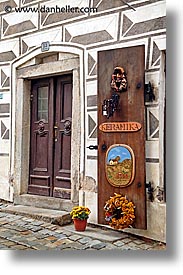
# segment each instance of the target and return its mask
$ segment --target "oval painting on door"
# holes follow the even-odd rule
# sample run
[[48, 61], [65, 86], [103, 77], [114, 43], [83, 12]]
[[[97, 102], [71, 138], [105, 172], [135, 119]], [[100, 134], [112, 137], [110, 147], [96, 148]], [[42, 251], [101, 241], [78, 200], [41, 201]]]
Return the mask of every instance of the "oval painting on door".
[[107, 179], [110, 184], [116, 187], [125, 187], [131, 184], [133, 181], [135, 174], [135, 157], [133, 151], [128, 145], [122, 144], [115, 144], [111, 146], [110, 146], [106, 154], [106, 161], [105, 170]]

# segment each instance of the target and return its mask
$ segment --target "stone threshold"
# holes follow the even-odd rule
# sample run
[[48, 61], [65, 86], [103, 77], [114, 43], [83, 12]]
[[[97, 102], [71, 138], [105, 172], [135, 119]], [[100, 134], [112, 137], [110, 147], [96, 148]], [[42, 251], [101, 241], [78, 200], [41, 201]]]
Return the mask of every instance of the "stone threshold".
[[40, 208], [55, 210], [58, 210], [70, 212], [73, 206], [77, 205], [79, 203], [73, 203], [71, 200], [44, 196], [28, 194], [22, 194], [20, 195], [15, 195], [14, 198], [14, 204], [17, 205], [22, 205]]
[[65, 229], [68, 230], [70, 232], [75, 235], [80, 235], [83, 237], [91, 238], [106, 242], [115, 242], [115, 241], [123, 239], [128, 238], [128, 235], [121, 232], [114, 231], [102, 228], [99, 226], [94, 227], [89, 223], [88, 223], [85, 231], [76, 231], [73, 224], [65, 226], [64, 230]]
[[31, 206], [19, 205], [9, 205], [7, 206], [2, 208], [0, 211], [3, 212], [11, 214], [19, 215], [28, 217], [40, 220], [54, 224], [57, 224], [61, 226], [69, 224], [73, 221], [72, 220], [69, 212], [65, 211], [49, 209], [35, 207]]

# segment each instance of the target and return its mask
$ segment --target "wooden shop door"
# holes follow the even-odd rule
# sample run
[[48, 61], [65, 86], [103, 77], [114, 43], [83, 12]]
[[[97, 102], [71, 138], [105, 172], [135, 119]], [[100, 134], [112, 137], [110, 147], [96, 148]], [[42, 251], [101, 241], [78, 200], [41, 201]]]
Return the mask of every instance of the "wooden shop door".
[[71, 142], [72, 108], [72, 77], [71, 75], [55, 77], [41, 79], [32, 81], [31, 102], [31, 121], [30, 144], [30, 173], [28, 189], [28, 193], [40, 195], [57, 197], [65, 199], [70, 199], [71, 189]]
[[[144, 118], [145, 114], [144, 99], [144, 87], [145, 51], [144, 46], [136, 46], [132, 47], [98, 52], [98, 123], [99, 127], [98, 132], [98, 219], [99, 224], [106, 224], [104, 208], [105, 202], [116, 193], [126, 196], [128, 200], [133, 201], [135, 205], [135, 221], [134, 228], [146, 229], [146, 201], [145, 178], [145, 127]], [[115, 68], [121, 66], [126, 73], [127, 85], [127, 91], [117, 92], [120, 97], [118, 110], [114, 111], [113, 116], [109, 117], [103, 115], [102, 108], [105, 99], [110, 99], [113, 90], [110, 85], [111, 81], [111, 77]]]

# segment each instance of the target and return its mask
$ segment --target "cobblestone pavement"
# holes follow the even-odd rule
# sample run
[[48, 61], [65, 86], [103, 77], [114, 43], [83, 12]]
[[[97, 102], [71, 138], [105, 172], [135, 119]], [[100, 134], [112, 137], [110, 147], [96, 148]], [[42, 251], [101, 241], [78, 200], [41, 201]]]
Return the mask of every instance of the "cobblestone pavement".
[[88, 225], [85, 232], [78, 232], [74, 230], [73, 224], [62, 226], [56, 225], [39, 220], [19, 215], [11, 214], [3, 212], [4, 205], [0, 204], [0, 250], [102, 250], [108, 250], [112, 249], [125, 250], [166, 250], [166, 245], [162, 243], [140, 238], [136, 236], [117, 231], [110, 229], [105, 229]]

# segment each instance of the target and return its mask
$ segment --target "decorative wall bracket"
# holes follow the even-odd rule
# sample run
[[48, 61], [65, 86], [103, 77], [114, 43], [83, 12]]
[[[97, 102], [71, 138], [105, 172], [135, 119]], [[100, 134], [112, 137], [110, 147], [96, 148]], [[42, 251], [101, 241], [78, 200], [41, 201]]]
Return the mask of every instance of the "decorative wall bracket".
[[102, 114], [108, 118], [112, 116], [113, 116], [114, 111], [116, 111], [118, 107], [119, 103], [119, 100], [120, 96], [118, 94], [114, 93], [113, 93], [110, 99], [106, 99], [103, 101], [102, 110]]
[[154, 199], [153, 193], [154, 189], [152, 186], [152, 183], [150, 182], [146, 183], [145, 185], [147, 189], [148, 200], [152, 202]]
[[145, 84], [145, 93], [144, 98], [145, 96], [145, 102], [151, 102], [156, 99], [155, 98], [155, 97], [151, 82], [150, 83], [150, 80], [148, 84]]

